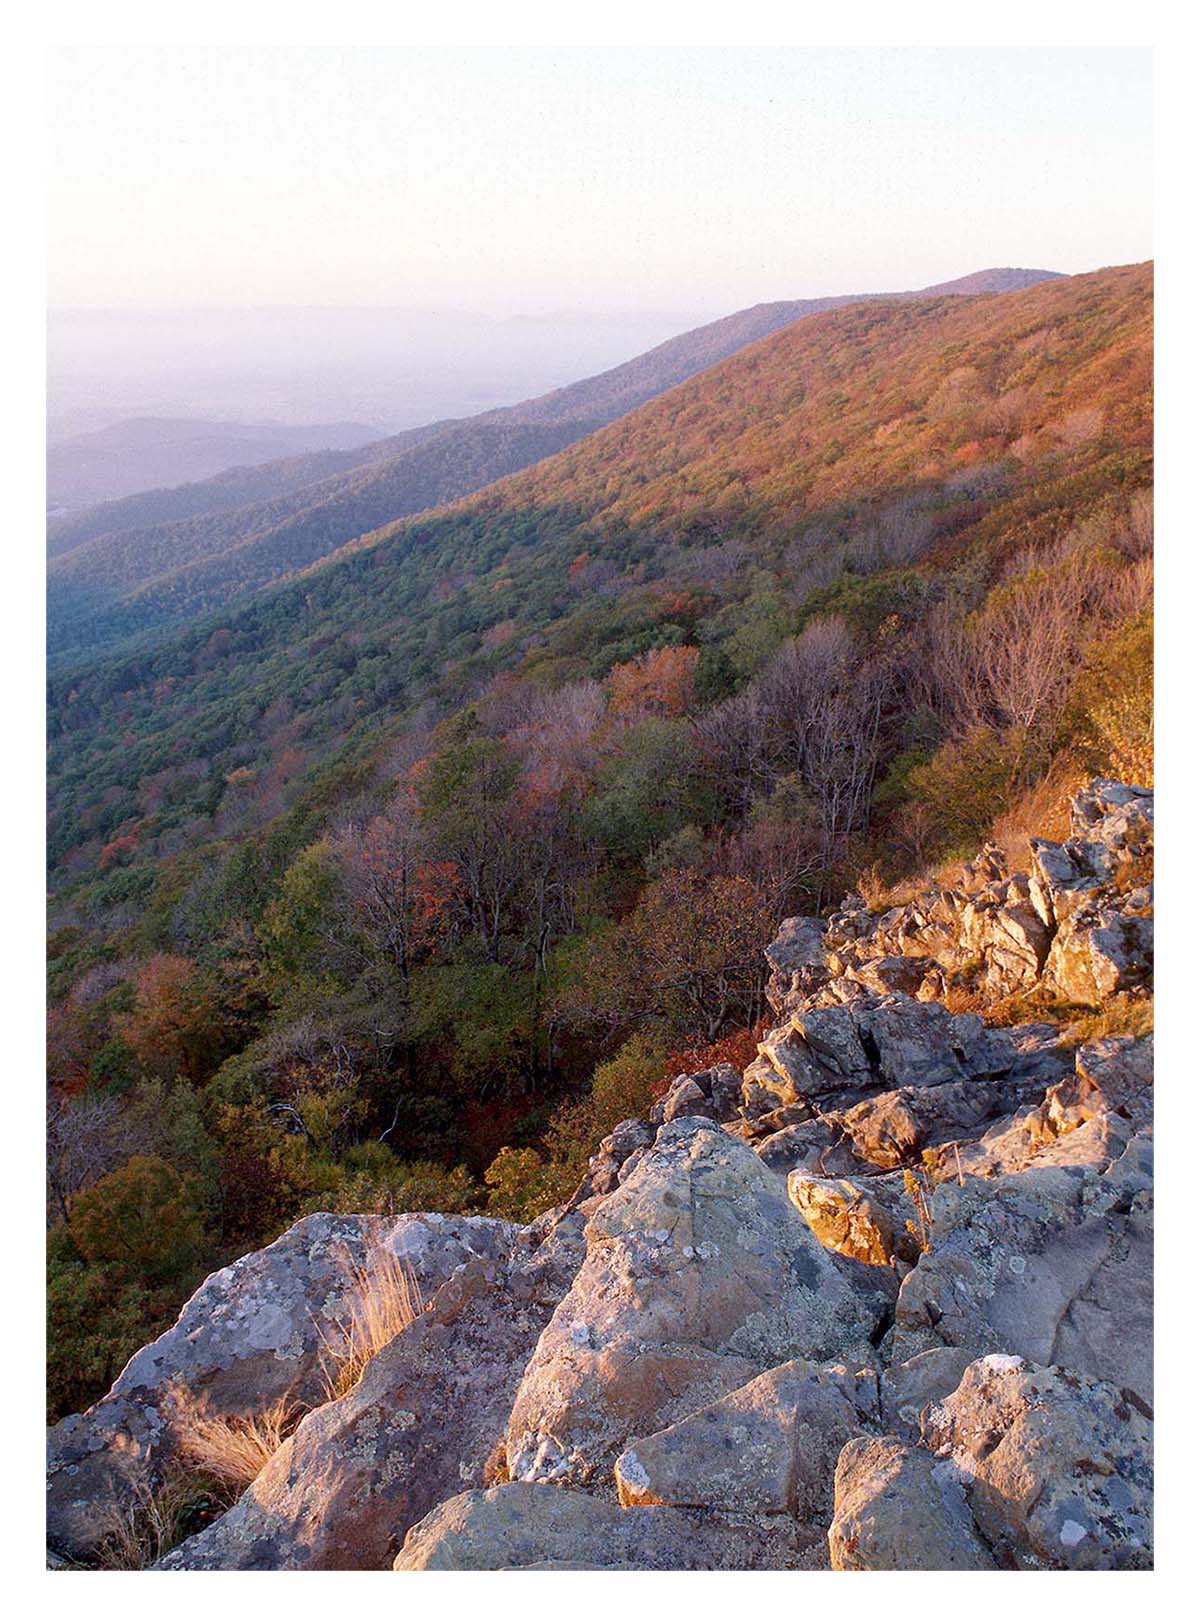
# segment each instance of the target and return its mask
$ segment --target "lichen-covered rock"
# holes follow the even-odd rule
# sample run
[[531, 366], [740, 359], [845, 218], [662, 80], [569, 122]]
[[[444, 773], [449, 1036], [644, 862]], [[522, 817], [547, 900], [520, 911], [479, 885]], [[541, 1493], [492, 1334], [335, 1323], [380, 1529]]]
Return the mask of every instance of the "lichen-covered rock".
[[1063, 926], [1084, 907], [1094, 903], [1100, 890], [1112, 886], [1120, 868], [1145, 859], [1152, 853], [1154, 837], [1154, 804], [1151, 790], [1098, 779], [1072, 799], [1072, 835], [1062, 845], [1034, 837], [1030, 844], [1034, 869], [1030, 885], [1030, 898], [1042, 919], [1051, 926]]
[[967, 1367], [973, 1360], [972, 1350], [960, 1347], [932, 1348], [905, 1360], [894, 1360], [879, 1376], [880, 1425], [882, 1430], [919, 1436], [923, 1415], [932, 1404], [940, 1402], [956, 1390]]
[[1010, 1356], [993, 1355], [971, 1364], [954, 1394], [926, 1413], [924, 1439], [937, 1456], [949, 1462], [962, 1482], [974, 1520], [1001, 1565], [1031, 1568], [1077, 1569], [1146, 1568], [1152, 1566], [1152, 1410], [1136, 1393], [1057, 1366], [1043, 1369]]
[[411, 1529], [393, 1566], [396, 1571], [579, 1570], [680, 1570], [784, 1568], [796, 1565], [804, 1547], [791, 1524], [733, 1524], [697, 1518], [693, 1513], [668, 1508], [624, 1509], [608, 1500], [571, 1488], [512, 1483], [505, 1486], [462, 1493], [444, 1502]]
[[985, 960], [984, 985], [994, 996], [1001, 997], [1034, 986], [1043, 970], [1052, 940], [1051, 930], [1042, 919], [1029, 898], [1027, 884], [1024, 891], [1007, 895], [1009, 902], [976, 900], [963, 911], [962, 928], [968, 949]]
[[587, 1258], [537, 1346], [515, 1400], [507, 1437], [508, 1474], [517, 1480], [588, 1480], [607, 1469], [627, 1443], [692, 1413], [769, 1367], [795, 1357], [872, 1361], [872, 1338], [886, 1321], [888, 1300], [869, 1278], [879, 1273], [827, 1254], [787, 1199], [784, 1187], [745, 1144], [702, 1118], [668, 1123], [632, 1174], [597, 1210], [587, 1228]]
[[308, 1414], [242, 1497], [217, 1523], [189, 1540], [160, 1563], [163, 1570], [248, 1569], [387, 1569], [398, 1551], [407, 1528], [462, 1485], [486, 1482], [485, 1467], [501, 1440], [521, 1369], [582, 1257], [582, 1242], [561, 1229], [529, 1252], [518, 1249], [511, 1259], [474, 1259], [457, 1271], [437, 1292], [427, 1310], [370, 1361], [357, 1385], [347, 1395]]
[[878, 1377], [875, 1369], [819, 1366], [806, 1361], [791, 1361], [771, 1370], [677, 1424], [641, 1440], [617, 1459], [615, 1472], [620, 1502], [626, 1506], [668, 1505], [698, 1507], [739, 1517], [787, 1513], [812, 1530], [814, 1539], [824, 1532], [833, 1504], [833, 1476], [841, 1449], [849, 1439], [876, 1426], [878, 1415]]
[[310, 1411], [234, 1508], [159, 1563], [163, 1568], [602, 1567], [1139, 1567], [1149, 1565], [1152, 1266], [1152, 1039], [1102, 1038], [1073, 1051], [1064, 1021], [998, 1028], [936, 1002], [953, 985], [1003, 997], [1028, 988], [1086, 1005], [1151, 988], [1153, 795], [1100, 780], [1075, 800], [1065, 843], [1036, 842], [1028, 878], [990, 847], [945, 886], [876, 914], [852, 897], [827, 919], [789, 920], [771, 947], [768, 998], [779, 1019], [744, 1075], [725, 1065], [677, 1075], [647, 1120], [626, 1119], [598, 1145], [576, 1195], [523, 1229], [485, 1218], [314, 1218], [205, 1283], [172, 1330], [135, 1356], [105, 1400], [50, 1433], [49, 1521], [53, 1563], [93, 1556], [116, 1511], [153, 1488], [176, 1457], [185, 1410], [251, 1416], [280, 1400], [319, 1403], [327, 1374], [323, 1337], [346, 1314], [353, 1272], [381, 1242], [407, 1258], [429, 1306], [375, 1358], [347, 1396]]
[[1133, 1389], [1148, 1400], [1152, 1393], [1152, 1241], [1148, 1139], [1137, 1135], [1118, 1160], [1101, 1169], [1086, 1165], [1038, 1166], [1039, 1158], [1022, 1171], [989, 1179], [967, 1175], [961, 1185], [953, 1178], [936, 1186], [930, 1248], [902, 1282], [896, 1313], [893, 1355], [902, 1360], [933, 1346], [967, 1346], [977, 1355], [997, 1352], [1022, 1355], [1036, 1363], [1055, 1364]]
[[977, 1531], [959, 1479], [952, 1465], [895, 1435], [857, 1437], [845, 1445], [836, 1468], [834, 1513], [827, 1533], [833, 1570], [995, 1570], [996, 1564]]
[[50, 1543], [77, 1559], [92, 1555], [112, 1528], [113, 1516], [157, 1484], [163, 1466], [175, 1451], [180, 1404], [217, 1416], [253, 1416], [286, 1397], [300, 1406], [323, 1399], [328, 1361], [326, 1341], [346, 1314], [345, 1297], [357, 1270], [378, 1250], [389, 1251], [406, 1261], [427, 1296], [460, 1264], [474, 1257], [506, 1254], [516, 1227], [489, 1218], [406, 1215], [396, 1218], [318, 1214], [299, 1221], [278, 1240], [211, 1275], [185, 1305], [175, 1326], [133, 1356], [108, 1395], [85, 1413], [59, 1422], [48, 1435], [47, 1523]]
[[1153, 919], [1151, 914], [1128, 913], [1111, 906], [1090, 906], [1076, 912], [1058, 927], [1045, 967], [1045, 983], [1062, 998], [1076, 1005], [1102, 1007], [1114, 994], [1146, 988], [1153, 973]]

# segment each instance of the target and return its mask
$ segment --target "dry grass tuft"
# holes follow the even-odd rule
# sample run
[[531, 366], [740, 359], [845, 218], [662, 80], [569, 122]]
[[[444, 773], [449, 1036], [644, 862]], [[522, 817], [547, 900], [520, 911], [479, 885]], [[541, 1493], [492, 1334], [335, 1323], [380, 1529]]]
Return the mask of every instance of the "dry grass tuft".
[[424, 1311], [419, 1284], [410, 1266], [385, 1247], [379, 1247], [360, 1265], [354, 1266], [346, 1296], [347, 1318], [324, 1337], [329, 1361], [325, 1376], [327, 1396], [330, 1401], [343, 1397], [357, 1384], [368, 1362]]
[[298, 1423], [304, 1410], [285, 1396], [261, 1414], [242, 1417], [212, 1416], [197, 1408], [180, 1407], [177, 1415], [180, 1450], [183, 1457], [206, 1476], [239, 1492], [251, 1484]]
[[1097, 1039], [1125, 1035], [1144, 1037], [1154, 1031], [1154, 999], [1129, 995], [1116, 995], [1102, 1009], [1081, 1014], [1068, 1022], [1065, 1029], [1065, 1036], [1072, 1042], [1082, 1043]]
[[155, 1488], [140, 1479], [134, 1486], [132, 1500], [125, 1506], [112, 1505], [109, 1510], [104, 1540], [96, 1554], [96, 1565], [99, 1570], [128, 1571], [142, 1570], [152, 1565], [195, 1529], [194, 1516], [209, 1500], [193, 1478], [173, 1468]]
[[857, 894], [863, 899], [871, 913], [876, 914], [886, 911], [895, 901], [893, 895], [895, 889], [885, 878], [878, 863], [874, 863], [859, 872], [856, 883]]
[[1032, 837], [1061, 842], [1071, 835], [1070, 803], [1072, 797], [1085, 787], [1090, 776], [1061, 758], [1042, 780], [1023, 795], [1009, 810], [997, 817], [992, 826], [991, 839], [1004, 853], [1010, 870], [1028, 874], [1032, 867], [1029, 843]]

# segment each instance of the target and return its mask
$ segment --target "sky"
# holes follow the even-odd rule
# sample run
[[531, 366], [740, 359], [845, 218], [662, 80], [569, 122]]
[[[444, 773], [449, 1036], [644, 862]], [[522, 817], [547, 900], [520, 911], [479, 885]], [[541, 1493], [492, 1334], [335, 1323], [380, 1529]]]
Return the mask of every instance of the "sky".
[[1150, 50], [920, 49], [457, 50], [289, 49], [105, 50], [57, 50], [49, 56], [48, 296], [51, 306], [142, 308], [321, 306], [469, 310], [503, 316], [574, 310], [708, 318], [761, 300], [920, 286], [996, 264], [1078, 271], [1151, 257], [1152, 56]]

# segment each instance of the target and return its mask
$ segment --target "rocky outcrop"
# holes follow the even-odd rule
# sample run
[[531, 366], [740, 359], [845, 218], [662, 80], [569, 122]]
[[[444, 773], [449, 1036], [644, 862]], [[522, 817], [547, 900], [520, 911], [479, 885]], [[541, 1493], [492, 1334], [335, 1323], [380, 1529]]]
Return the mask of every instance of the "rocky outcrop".
[[1082, 1006], [1100, 1006], [1115, 992], [1146, 992], [1152, 977], [1152, 913], [1153, 793], [1145, 789], [1099, 779], [1072, 801], [1072, 835], [1062, 844], [1032, 839], [1032, 874], [1009, 871], [1002, 851], [992, 846], [961, 868], [952, 887], [935, 888], [881, 914], [873, 914], [861, 898], [851, 896], [825, 922], [809, 917], [786, 920], [769, 950], [768, 1002], [781, 1021], [839, 990], [843, 995], [861, 986], [882, 994], [900, 991], [920, 1001], [934, 1000], [956, 983], [981, 987], [995, 999], [1041, 986], [1055, 996]]
[[1151, 1566], [1152, 1412], [1138, 1394], [1054, 1367], [1043, 1369], [1014, 1356], [990, 1355], [969, 1364], [956, 1391], [925, 1414], [921, 1443], [892, 1436], [851, 1440], [839, 1460], [829, 1541], [834, 1569], [871, 1570], [904, 1568], [1137, 1569]]
[[376, 1355], [350, 1393], [308, 1415], [235, 1506], [210, 1528], [192, 1538], [160, 1564], [166, 1570], [241, 1569], [386, 1569], [396, 1556], [407, 1528], [465, 1483], [481, 1483], [503, 1434], [521, 1369], [583, 1256], [577, 1221], [555, 1226], [533, 1250], [519, 1244], [509, 1258], [469, 1258], [438, 1290], [427, 1309]]
[[[53, 1544], [76, 1560], [94, 1551], [110, 1509], [153, 1483], [174, 1452], [180, 1408], [251, 1415], [283, 1396], [314, 1405], [235, 1506], [158, 1563], [164, 1569], [754, 1568], [941, 1569], [1140, 1567], [1151, 1564], [1153, 1039], [1125, 1035], [1073, 1043], [1061, 1020], [991, 1026], [938, 1003], [946, 987], [968, 981], [999, 997], [1035, 989], [1046, 1008], [1150, 991], [1151, 795], [1100, 781], [1077, 799], [1067, 842], [1034, 844], [1031, 875], [1012, 874], [990, 847], [943, 888], [879, 916], [849, 900], [829, 918], [787, 921], [768, 952], [776, 1023], [744, 1074], [726, 1065], [676, 1076], [647, 1118], [622, 1121], [598, 1147], [574, 1198], [524, 1228], [476, 1218], [310, 1219], [205, 1283], [172, 1330], [133, 1359], [107, 1398], [51, 1433], [50, 1522]], [[382, 1243], [410, 1262], [425, 1304], [341, 1398], [324, 1402], [323, 1327], [345, 1316], [350, 1275]]]
[[505, 1254], [517, 1230], [496, 1219], [414, 1215], [394, 1219], [318, 1214], [300, 1221], [275, 1243], [211, 1275], [184, 1307], [175, 1326], [133, 1356], [108, 1395], [84, 1414], [71, 1416], [51, 1429], [48, 1440], [47, 1528], [50, 1545], [70, 1557], [90, 1556], [112, 1529], [114, 1512], [126, 1512], [141, 1494], [155, 1486], [176, 1449], [180, 1416], [197, 1409], [213, 1417], [258, 1415], [284, 1398], [301, 1407], [325, 1399], [330, 1338], [347, 1316], [347, 1294], [355, 1286], [355, 1275], [378, 1254], [391, 1253], [409, 1266], [423, 1295], [430, 1295], [464, 1260]]
[[873, 1342], [890, 1313], [885, 1287], [823, 1249], [788, 1201], [782, 1184], [746, 1145], [704, 1118], [690, 1118], [663, 1125], [651, 1150], [589, 1220], [585, 1261], [537, 1346], [517, 1392], [506, 1442], [509, 1475], [518, 1480], [591, 1481], [611, 1465], [627, 1441], [671, 1424], [771, 1367], [793, 1357], [873, 1359]]

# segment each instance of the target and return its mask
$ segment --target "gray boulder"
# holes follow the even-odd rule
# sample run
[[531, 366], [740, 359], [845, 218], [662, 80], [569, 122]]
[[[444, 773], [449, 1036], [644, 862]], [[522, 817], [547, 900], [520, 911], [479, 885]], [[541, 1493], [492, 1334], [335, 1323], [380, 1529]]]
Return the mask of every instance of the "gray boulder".
[[824, 1367], [798, 1360], [776, 1367], [681, 1422], [641, 1440], [617, 1459], [615, 1470], [619, 1500], [625, 1506], [671, 1504], [742, 1516], [789, 1514], [810, 1529], [815, 1540], [824, 1532], [832, 1510], [834, 1472], [843, 1444], [876, 1424], [878, 1413], [878, 1375], [872, 1368]]
[[515, 1398], [506, 1444], [509, 1475], [518, 1480], [587, 1481], [604, 1472], [629, 1442], [678, 1421], [770, 1367], [792, 1358], [873, 1360], [872, 1339], [886, 1321], [889, 1304], [872, 1271], [826, 1252], [787, 1200], [784, 1186], [744, 1143], [701, 1118], [666, 1124], [631, 1176], [594, 1212], [587, 1229], [587, 1258], [538, 1343]]
[[843, 1449], [836, 1468], [834, 1509], [827, 1536], [833, 1570], [995, 1570], [996, 1563], [977, 1532], [960, 1480], [951, 1465], [893, 1435], [853, 1438]]
[[926, 1413], [924, 1441], [961, 1479], [973, 1518], [1001, 1565], [1033, 1569], [1138, 1569], [1152, 1566], [1152, 1410], [1138, 1394], [1059, 1367], [1041, 1368], [1013, 1357], [995, 1354], [970, 1365], [955, 1393]]
[[300, 1220], [277, 1241], [211, 1275], [185, 1305], [175, 1326], [133, 1356], [109, 1393], [86, 1413], [61, 1420], [48, 1434], [47, 1531], [52, 1547], [77, 1559], [93, 1555], [119, 1515], [158, 1484], [164, 1466], [176, 1452], [181, 1413], [196, 1408], [213, 1417], [252, 1417], [285, 1398], [300, 1406], [323, 1400], [329, 1359], [326, 1342], [347, 1316], [346, 1299], [356, 1272], [379, 1249], [403, 1258], [427, 1296], [467, 1259], [507, 1253], [515, 1227], [494, 1219], [415, 1215], [396, 1218], [319, 1214]]
[[444, 1502], [411, 1529], [393, 1566], [396, 1571], [581, 1570], [730, 1570], [796, 1566], [803, 1549], [791, 1524], [732, 1524], [700, 1518], [693, 1512], [664, 1508], [626, 1510], [611, 1501], [571, 1488], [514, 1483], [499, 1487], [462, 1493]]

